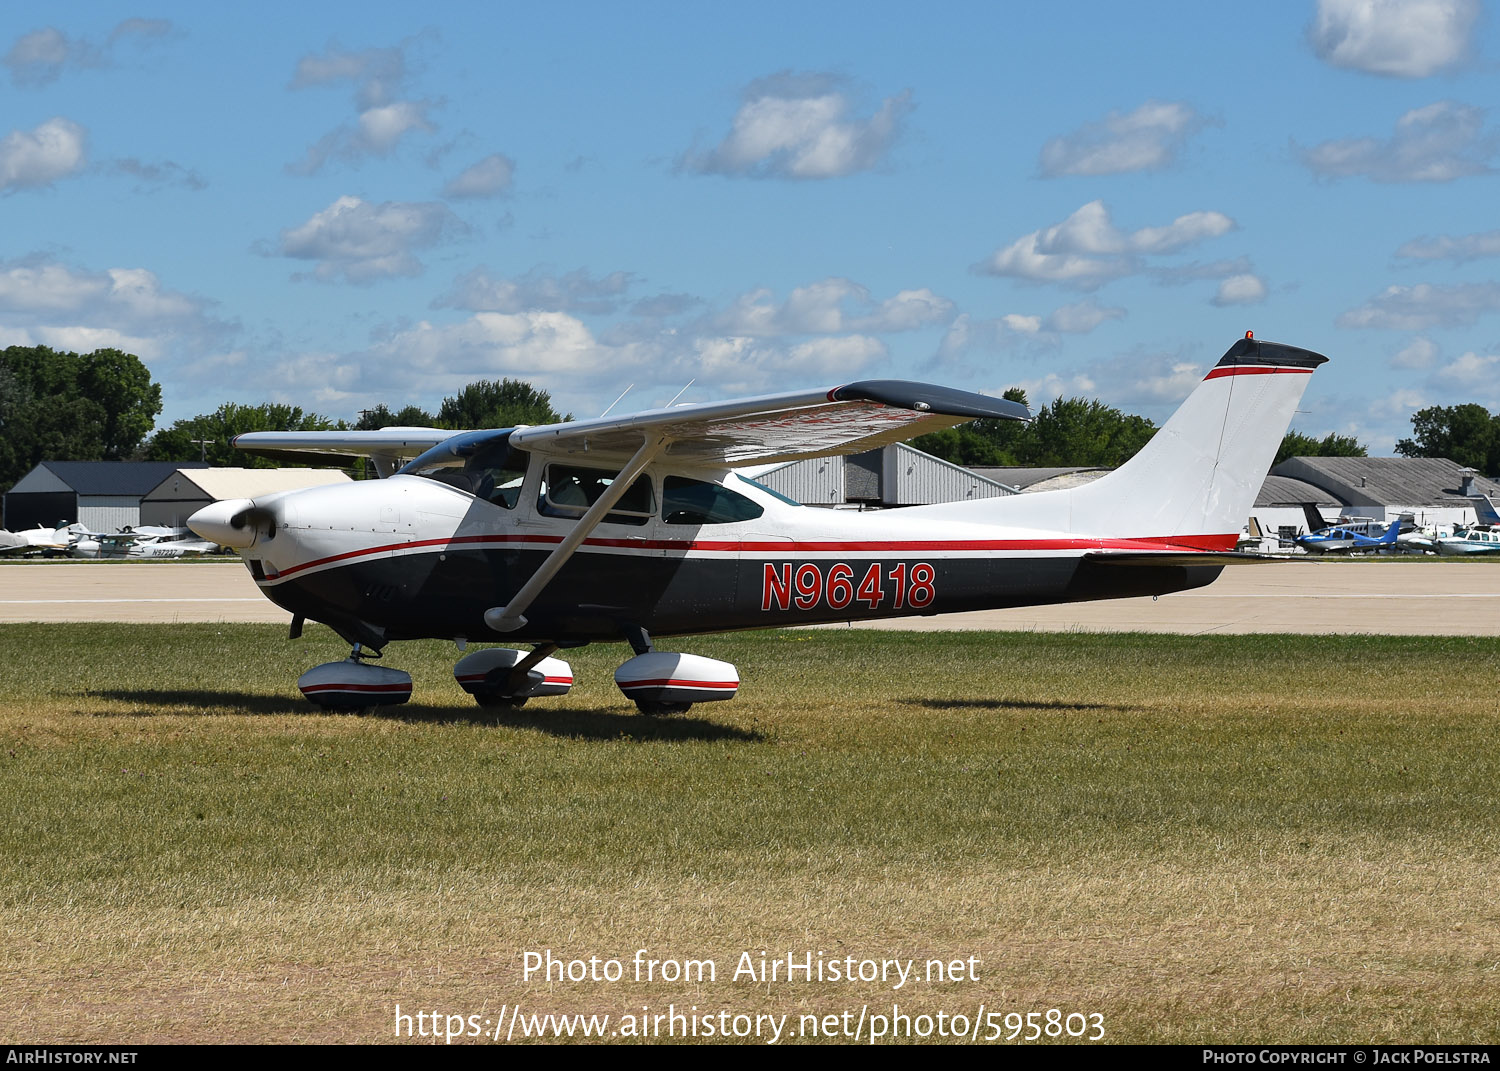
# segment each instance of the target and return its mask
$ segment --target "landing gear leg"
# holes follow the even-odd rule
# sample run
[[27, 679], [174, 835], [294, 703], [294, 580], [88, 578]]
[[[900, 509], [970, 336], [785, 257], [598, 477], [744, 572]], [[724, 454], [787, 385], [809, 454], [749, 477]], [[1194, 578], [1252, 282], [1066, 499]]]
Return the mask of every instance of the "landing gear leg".
[[492, 709], [518, 709], [532, 697], [566, 694], [572, 683], [572, 672], [567, 663], [550, 657], [559, 649], [558, 643], [540, 643], [527, 655], [518, 650], [498, 648], [476, 652], [466, 657], [455, 666], [454, 675], [462, 687], [472, 695], [480, 706]]

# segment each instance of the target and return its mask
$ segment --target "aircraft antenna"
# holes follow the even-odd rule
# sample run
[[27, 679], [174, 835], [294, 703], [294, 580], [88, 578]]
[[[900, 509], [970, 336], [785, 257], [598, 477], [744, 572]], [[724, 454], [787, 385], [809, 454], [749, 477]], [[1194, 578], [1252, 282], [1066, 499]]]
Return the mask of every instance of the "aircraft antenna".
[[680, 391], [667, 403], [663, 408], [671, 407], [693, 384], [696, 380], [696, 376], [688, 381]]
[[634, 384], [632, 382], [600, 415], [601, 418], [614, 408], [624, 397], [633, 388]]

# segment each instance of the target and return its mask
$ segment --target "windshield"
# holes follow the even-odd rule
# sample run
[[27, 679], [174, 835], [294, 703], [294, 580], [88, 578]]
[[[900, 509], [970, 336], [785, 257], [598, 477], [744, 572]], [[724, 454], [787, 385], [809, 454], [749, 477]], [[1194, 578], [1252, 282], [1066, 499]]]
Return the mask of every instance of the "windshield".
[[518, 503], [528, 464], [528, 454], [510, 446], [506, 436], [481, 444], [465, 457], [462, 444], [458, 450], [434, 451], [406, 468], [403, 472], [440, 482], [507, 509], [514, 509]]

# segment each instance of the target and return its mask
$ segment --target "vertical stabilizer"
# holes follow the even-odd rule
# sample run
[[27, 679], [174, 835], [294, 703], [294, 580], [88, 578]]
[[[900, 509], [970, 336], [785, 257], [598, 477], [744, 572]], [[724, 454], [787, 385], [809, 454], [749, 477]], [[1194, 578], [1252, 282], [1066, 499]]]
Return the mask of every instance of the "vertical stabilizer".
[[1227, 537], [1229, 549], [1244, 524], [1314, 370], [1328, 358], [1307, 350], [1246, 337], [1237, 341], [1145, 447], [1117, 471], [1075, 492], [1072, 530], [1081, 533], [1119, 532], [1123, 521], [1140, 537]]
[[993, 499], [967, 507], [964, 518], [1090, 536], [1135, 538], [1204, 549], [1233, 549], [1312, 373], [1328, 359], [1312, 351], [1246, 337], [1236, 341], [1146, 446], [1118, 470], [1079, 488]]
[[1474, 504], [1478, 523], [1482, 523], [1494, 525], [1500, 525], [1500, 514], [1487, 496], [1480, 494], [1470, 496], [1470, 501]]

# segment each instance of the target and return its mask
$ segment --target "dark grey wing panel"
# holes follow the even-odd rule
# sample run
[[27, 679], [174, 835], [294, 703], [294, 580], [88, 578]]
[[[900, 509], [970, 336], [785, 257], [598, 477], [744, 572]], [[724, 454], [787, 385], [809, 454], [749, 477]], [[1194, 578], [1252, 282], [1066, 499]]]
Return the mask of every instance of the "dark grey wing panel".
[[932, 384], [895, 380], [872, 380], [852, 383], [838, 387], [828, 393], [831, 401], [869, 401], [904, 409], [972, 418], [1030, 420], [1030, 414], [1026, 405], [1003, 398], [996, 398]]

